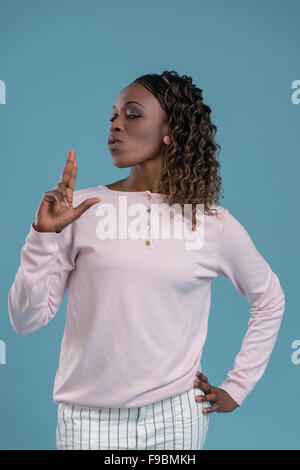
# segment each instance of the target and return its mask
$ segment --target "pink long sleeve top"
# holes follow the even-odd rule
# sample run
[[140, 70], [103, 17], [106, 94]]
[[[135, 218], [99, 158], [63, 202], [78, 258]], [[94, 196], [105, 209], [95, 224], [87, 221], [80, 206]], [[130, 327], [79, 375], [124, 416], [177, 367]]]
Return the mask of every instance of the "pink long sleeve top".
[[[285, 306], [285, 297], [278, 278], [258, 251], [246, 230], [227, 208], [217, 205], [210, 206], [217, 210], [218, 216], [204, 214], [197, 227], [200, 243], [188, 246], [186, 238], [155, 236], [158, 222], [162, 222], [162, 211], [158, 219], [151, 219], [154, 206], [163, 202], [163, 195], [149, 191], [127, 192], [112, 190], [103, 185], [74, 191], [73, 208], [89, 197], [99, 197], [102, 201], [93, 205], [78, 219], [58, 233], [37, 231], [31, 226], [20, 255], [20, 264], [8, 296], [9, 318], [17, 334], [26, 335], [43, 327], [56, 315], [67, 288], [68, 296], [65, 327], [61, 345], [59, 364], [54, 383], [53, 398], [56, 403], [72, 403], [86, 408], [119, 407], [139, 407], [186, 391], [192, 387], [197, 371], [201, 369], [201, 357], [206, 338], [213, 280], [219, 275], [227, 277], [241, 294], [247, 298], [251, 306], [247, 332], [243, 339], [241, 348], [224, 382], [218, 386], [227, 392], [240, 406], [265, 371], [277, 338]], [[124, 203], [128, 214], [124, 228]], [[140, 236], [131, 236], [139, 230]]]

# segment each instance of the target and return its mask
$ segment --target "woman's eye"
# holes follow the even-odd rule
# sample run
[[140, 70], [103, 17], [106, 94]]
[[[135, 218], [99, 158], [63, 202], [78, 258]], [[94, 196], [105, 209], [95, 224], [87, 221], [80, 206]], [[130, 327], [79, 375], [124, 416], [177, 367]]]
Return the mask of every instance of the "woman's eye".
[[[127, 117], [132, 118], [136, 118], [141, 116], [138, 115], [128, 115]], [[113, 122], [115, 118], [116, 117], [114, 117], [109, 120], [112, 122]]]

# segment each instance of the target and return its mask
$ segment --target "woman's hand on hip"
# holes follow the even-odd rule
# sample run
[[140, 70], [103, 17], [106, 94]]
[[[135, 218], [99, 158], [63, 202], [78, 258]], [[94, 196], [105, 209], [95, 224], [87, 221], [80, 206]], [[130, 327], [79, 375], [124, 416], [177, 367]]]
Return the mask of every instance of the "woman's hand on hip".
[[196, 402], [204, 402], [208, 401], [212, 406], [207, 408], [203, 408], [203, 412], [207, 413], [218, 412], [228, 412], [232, 411], [239, 406], [227, 392], [220, 388], [210, 385], [206, 376], [204, 376], [199, 370], [196, 375], [198, 380], [194, 380], [194, 387], [202, 390], [206, 395], [200, 395], [196, 397]]

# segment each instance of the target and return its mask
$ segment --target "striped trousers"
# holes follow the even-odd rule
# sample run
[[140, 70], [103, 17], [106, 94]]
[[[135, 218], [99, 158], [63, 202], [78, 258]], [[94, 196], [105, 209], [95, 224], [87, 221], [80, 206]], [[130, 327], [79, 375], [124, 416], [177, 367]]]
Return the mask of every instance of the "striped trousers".
[[58, 419], [56, 433], [56, 446], [58, 450], [104, 450], [117, 449], [121, 450], [134, 449], [140, 450], [155, 449], [185, 449], [202, 450], [206, 438], [210, 416], [202, 412], [202, 408], [209, 406], [209, 401], [196, 402], [194, 397], [205, 394], [202, 390], [193, 387], [187, 391], [179, 394], [141, 407], [127, 408], [85, 408], [69, 403], [58, 403]]

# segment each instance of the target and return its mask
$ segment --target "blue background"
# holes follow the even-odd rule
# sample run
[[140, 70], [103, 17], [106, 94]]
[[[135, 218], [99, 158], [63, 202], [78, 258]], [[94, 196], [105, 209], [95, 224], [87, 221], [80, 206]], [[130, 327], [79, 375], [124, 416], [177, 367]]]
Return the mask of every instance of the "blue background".
[[[20, 263], [20, 254], [43, 193], [57, 184], [70, 148], [75, 148], [78, 161], [78, 174], [75, 190], [116, 181], [129, 175], [130, 168], [119, 169], [114, 166], [107, 144], [112, 106], [120, 91], [139, 75], [173, 70], [192, 76], [194, 83], [203, 90], [204, 102], [212, 108], [212, 121], [218, 128], [216, 139], [221, 146], [220, 160], [225, 198], [219, 201], [244, 225], [257, 247], [279, 278], [286, 296], [286, 308], [278, 339], [265, 373], [242, 405], [231, 413], [212, 413], [204, 449], [299, 449], [300, 394], [299, 365], [291, 363], [292, 342], [300, 338], [298, 271], [299, 259], [299, 144], [300, 92], [294, 104], [292, 83], [300, 78], [299, 46], [300, 42], [300, 1], [252, 0], [167, 1], [33, 0], [0, 0], [0, 79], [6, 83], [6, 104], [0, 104], [1, 203], [1, 295], [0, 338], [6, 344], [6, 364], [0, 364], [0, 449], [55, 449], [57, 406], [52, 397], [54, 379], [58, 365], [60, 346], [64, 328], [67, 293], [55, 318], [45, 327], [27, 336], [17, 335], [10, 323], [7, 304], [8, 293]], [[250, 314], [248, 301], [237, 292], [228, 279], [219, 277], [214, 282], [208, 334], [201, 365], [211, 384], [216, 386], [224, 380], [240, 348]]]

